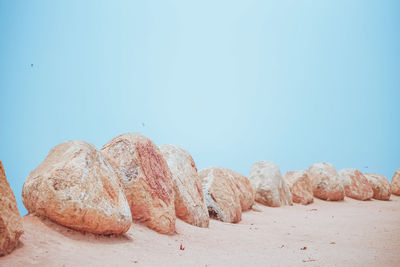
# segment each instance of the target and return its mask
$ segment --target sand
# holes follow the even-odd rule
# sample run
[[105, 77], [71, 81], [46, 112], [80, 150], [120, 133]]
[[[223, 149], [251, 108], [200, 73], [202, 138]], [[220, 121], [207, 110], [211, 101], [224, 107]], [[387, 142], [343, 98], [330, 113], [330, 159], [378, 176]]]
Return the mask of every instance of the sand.
[[158, 234], [142, 225], [135, 223], [125, 235], [108, 237], [81, 233], [58, 225], [52, 222], [29, 215], [22, 218], [25, 232], [17, 249], [11, 254], [0, 258], [0, 266], [182, 266], [334, 266], [400, 266], [400, 197], [392, 196], [390, 201], [381, 201], [375, 200], [363, 202], [347, 198], [340, 202], [329, 202], [318, 200], [307, 206], [298, 205], [274, 208], [257, 205], [258, 212], [253, 210], [244, 213], [242, 221], [237, 224], [232, 224], [211, 220], [209, 229], [194, 227], [177, 219], [177, 234], [170, 236]]

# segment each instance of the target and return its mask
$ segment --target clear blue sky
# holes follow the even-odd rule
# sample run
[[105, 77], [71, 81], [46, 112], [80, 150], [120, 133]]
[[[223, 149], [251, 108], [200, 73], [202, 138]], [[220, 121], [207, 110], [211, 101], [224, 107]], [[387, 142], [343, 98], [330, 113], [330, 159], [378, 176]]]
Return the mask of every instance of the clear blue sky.
[[400, 168], [400, 1], [337, 0], [328, 1], [123, 1], [15, 1], [0, 1], [0, 155], [22, 214], [27, 213], [20, 200], [23, 182], [31, 171], [44, 159], [51, 148], [64, 140], [82, 139], [99, 147], [121, 133], [134, 131], [143, 133], [159, 145], [169, 143], [184, 147], [191, 153], [200, 169], [213, 165], [228, 167], [247, 175], [252, 163], [261, 160], [272, 160], [280, 166], [282, 172], [305, 168], [317, 161], [331, 161], [338, 169], [350, 167], [383, 174], [390, 179], [396, 169]]

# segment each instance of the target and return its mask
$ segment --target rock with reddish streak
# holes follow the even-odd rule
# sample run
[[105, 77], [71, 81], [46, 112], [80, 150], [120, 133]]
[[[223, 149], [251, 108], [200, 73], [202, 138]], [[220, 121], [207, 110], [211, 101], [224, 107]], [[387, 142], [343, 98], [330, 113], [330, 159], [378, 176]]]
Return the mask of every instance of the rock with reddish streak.
[[15, 248], [18, 244], [18, 240], [23, 233], [22, 221], [18, 210], [16, 200], [7, 180], [2, 162], [0, 160], [0, 256], [11, 253]]
[[392, 178], [391, 185], [391, 192], [392, 194], [400, 196], [400, 169], [398, 169], [394, 174]]
[[319, 162], [310, 166], [306, 171], [311, 181], [313, 189], [313, 196], [325, 200], [332, 201], [336, 201], [343, 200], [345, 196], [343, 185], [341, 180], [335, 168], [331, 163], [323, 162]]
[[390, 186], [390, 184], [388, 180], [385, 176], [378, 174], [373, 174], [367, 173], [363, 175], [367, 178], [367, 179], [372, 188], [373, 192], [373, 198], [379, 200], [390, 200], [391, 191]]
[[239, 193], [232, 176], [225, 168], [215, 167], [211, 167], [199, 171], [199, 176], [201, 180], [203, 188], [203, 192], [210, 217], [225, 222], [236, 223], [240, 221], [242, 216], [242, 210], [239, 195]]
[[24, 184], [22, 194], [23, 202], [29, 213], [46, 217], [60, 224], [77, 230], [100, 234], [121, 234], [126, 232], [130, 227], [132, 220], [127, 200], [117, 177], [109, 164], [96, 147], [83, 141], [70, 141], [58, 145], [52, 149], [44, 161], [29, 175]]
[[173, 184], [175, 193], [175, 208], [176, 216], [188, 223], [200, 227], [208, 227], [209, 223], [209, 216], [206, 204], [205, 203], [201, 183], [194, 160], [187, 151], [179, 147], [171, 145], [164, 145], [159, 147], [167, 163], [172, 175]]
[[250, 209], [253, 205], [255, 201], [255, 192], [248, 178], [243, 175], [239, 173], [229, 169], [225, 169], [226, 172], [231, 175], [238, 192], [242, 211], [246, 211]]
[[165, 234], [171, 234], [175, 232], [175, 225], [176, 217], [174, 203], [174, 193], [171, 173], [167, 164], [158, 147], [148, 138], [138, 133], [125, 133], [113, 139], [103, 146], [101, 150], [118, 176], [120, 181], [123, 186], [128, 202], [130, 206], [133, 219], [145, 222], [148, 227], [158, 232]]
[[311, 181], [305, 171], [290, 171], [292, 172], [288, 172], [284, 175], [284, 179], [287, 183], [289, 187], [292, 194], [293, 202], [298, 203], [305, 205], [312, 203], [313, 203], [313, 192], [312, 188]]
[[373, 196], [373, 192], [372, 188], [367, 179], [361, 172], [355, 169], [350, 168], [341, 170], [338, 174], [341, 178], [343, 182], [344, 187], [346, 196], [351, 198], [364, 201], [365, 200], [370, 200]]

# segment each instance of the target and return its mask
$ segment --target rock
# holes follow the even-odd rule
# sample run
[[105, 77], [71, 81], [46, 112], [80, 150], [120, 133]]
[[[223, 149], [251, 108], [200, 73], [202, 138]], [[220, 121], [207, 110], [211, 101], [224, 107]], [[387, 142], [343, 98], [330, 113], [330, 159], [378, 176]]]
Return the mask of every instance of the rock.
[[349, 168], [350, 169], [344, 169], [339, 171], [339, 175], [342, 179], [346, 196], [354, 199], [361, 200], [370, 200], [373, 196], [373, 191], [366, 177], [358, 170]]
[[208, 227], [209, 223], [209, 214], [204, 199], [201, 182], [197, 172], [197, 169], [194, 161], [190, 154], [185, 150], [176, 146], [170, 145], [164, 145], [159, 147], [168, 165], [172, 175], [173, 184], [175, 195], [175, 211], [177, 217], [190, 224], [200, 227]]
[[260, 161], [253, 164], [250, 171], [249, 179], [252, 185], [255, 190], [255, 200], [260, 203], [269, 206], [274, 207], [278, 207], [284, 205], [293, 205], [292, 196], [290, 190], [285, 181], [284, 181], [279, 168], [275, 163], [267, 161]]
[[373, 174], [367, 173], [368, 174], [364, 174], [372, 188], [373, 192], [373, 198], [379, 200], [389, 200], [391, 195], [390, 184], [388, 180], [385, 176], [377, 174]]
[[58, 145], [52, 149], [44, 161], [29, 175], [24, 184], [22, 194], [23, 202], [29, 213], [46, 217], [60, 224], [77, 230], [100, 234], [121, 234], [127, 232], [132, 222], [128, 204], [117, 177], [108, 163], [99, 151], [92, 145], [83, 141], [69, 141]]
[[391, 185], [391, 192], [392, 194], [400, 196], [400, 169], [398, 169], [395, 173], [392, 178]]
[[246, 211], [252, 208], [253, 205], [255, 200], [255, 192], [248, 178], [244, 176], [241, 174], [229, 169], [225, 169], [225, 171], [229, 173], [231, 176], [236, 186], [239, 197], [242, 210], [242, 211]]
[[140, 221], [145, 222], [148, 227], [158, 232], [165, 234], [171, 234], [175, 232], [175, 223], [176, 219], [174, 203], [174, 194], [171, 173], [167, 164], [158, 147], [149, 139], [138, 133], [125, 133], [113, 139], [102, 147], [101, 151], [107, 159], [119, 178], [124, 189], [131, 211], [133, 219]]
[[5, 255], [11, 253], [15, 249], [18, 244], [18, 240], [23, 233], [22, 221], [19, 213], [15, 197], [11, 189], [7, 180], [2, 162], [0, 160], [0, 256]]
[[324, 200], [333, 201], [343, 200], [345, 195], [343, 185], [339, 176], [335, 168], [331, 163], [323, 162], [312, 164], [306, 171], [311, 181], [313, 189], [313, 196]]
[[284, 179], [287, 183], [292, 194], [292, 196], [293, 202], [298, 203], [305, 205], [312, 203], [313, 203], [313, 192], [312, 188], [311, 181], [305, 171], [290, 171], [292, 172], [288, 172], [284, 175]]
[[224, 168], [216, 167], [210, 167], [200, 171], [199, 176], [202, 182], [203, 193], [210, 217], [220, 220], [224, 222], [236, 223], [241, 220], [242, 212], [238, 190], [232, 177]]

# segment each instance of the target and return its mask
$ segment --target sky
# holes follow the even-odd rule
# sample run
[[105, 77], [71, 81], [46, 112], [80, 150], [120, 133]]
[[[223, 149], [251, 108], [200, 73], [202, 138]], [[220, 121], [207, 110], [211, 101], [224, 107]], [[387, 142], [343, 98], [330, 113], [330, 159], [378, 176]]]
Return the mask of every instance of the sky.
[[261, 160], [269, 160], [278, 164], [283, 172], [304, 169], [315, 162], [324, 161], [333, 163], [337, 169], [356, 168], [363, 172], [381, 173], [390, 179], [400, 165], [400, 1], [377, 0], [329, 1], [282, 0], [210, 1], [27, 1], [0, 1], [0, 158], [22, 215], [27, 214], [21, 199], [23, 183], [28, 176], [44, 159], [52, 147], [67, 140], [84, 140], [100, 148], [117, 135], [128, 132], [140, 132], [158, 144], [174, 144], [182, 147], [191, 153], [199, 169], [214, 166], [227, 167], [248, 176], [251, 164]]

